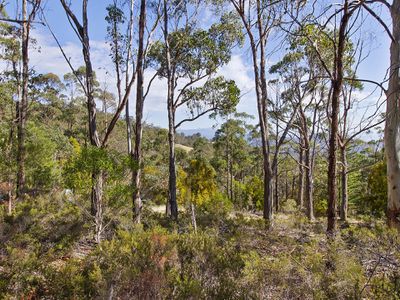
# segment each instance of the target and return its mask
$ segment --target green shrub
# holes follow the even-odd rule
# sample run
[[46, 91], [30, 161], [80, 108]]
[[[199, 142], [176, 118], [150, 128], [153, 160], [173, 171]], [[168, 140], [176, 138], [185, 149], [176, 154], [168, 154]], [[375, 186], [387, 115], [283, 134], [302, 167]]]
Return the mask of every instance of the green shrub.
[[327, 201], [326, 199], [315, 199], [314, 204], [314, 212], [316, 217], [322, 217], [326, 216], [328, 206]]

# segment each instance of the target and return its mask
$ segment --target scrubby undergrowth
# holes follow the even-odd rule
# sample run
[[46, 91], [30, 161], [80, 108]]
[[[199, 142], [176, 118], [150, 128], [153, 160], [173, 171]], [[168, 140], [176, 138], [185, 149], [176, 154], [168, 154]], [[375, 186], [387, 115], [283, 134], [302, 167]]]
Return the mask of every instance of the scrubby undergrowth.
[[182, 213], [179, 224], [172, 224], [159, 213], [146, 211], [142, 227], [128, 228], [128, 215], [110, 223], [109, 238], [97, 246], [90, 242], [90, 222], [81, 209], [59, 197], [53, 196], [28, 201], [18, 204], [12, 217], [3, 215], [0, 225], [0, 293], [2, 299], [400, 299], [400, 239], [397, 233], [389, 231], [382, 223], [356, 220], [347, 224], [342, 224], [336, 240], [328, 243], [325, 237], [325, 225], [321, 219], [311, 224], [287, 203], [283, 213], [277, 213], [274, 224], [268, 225], [257, 215], [244, 212], [230, 212], [214, 208], [198, 212], [198, 232], [194, 233], [190, 225], [190, 217]]

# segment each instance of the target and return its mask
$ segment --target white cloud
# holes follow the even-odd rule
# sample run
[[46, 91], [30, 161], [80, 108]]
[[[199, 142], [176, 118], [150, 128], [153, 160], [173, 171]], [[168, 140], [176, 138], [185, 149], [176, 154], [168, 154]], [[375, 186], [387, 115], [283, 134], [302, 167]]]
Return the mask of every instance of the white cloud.
[[245, 62], [242, 56], [238, 55], [233, 55], [231, 61], [226, 65], [221, 68], [219, 74], [230, 80], [234, 80], [241, 91], [241, 98], [236, 110], [240, 112], [246, 112], [253, 115], [256, 115], [256, 102], [255, 87], [254, 78], [252, 77], [253, 71], [252, 66]]
[[[64, 74], [71, 72], [71, 70], [52, 36], [47, 32], [40, 30], [32, 30], [32, 36], [37, 40], [30, 53], [30, 66], [40, 73], [56, 73], [61, 79]], [[98, 80], [102, 86], [106, 85], [111, 92], [116, 93], [116, 79], [112, 61], [109, 55], [110, 51], [109, 46], [104, 40], [91, 40], [91, 55], [93, 67], [96, 73]], [[166, 86], [165, 81], [158, 79], [153, 80], [153, 84], [145, 104], [145, 118], [147, 114], [148, 121], [162, 126], [164, 122], [160, 119], [160, 112], [165, 111]], [[69, 42], [61, 45], [74, 68], [84, 65], [80, 43]], [[135, 103], [135, 95], [136, 90], [134, 85], [130, 99], [130, 111], [134, 113]], [[145, 73], [145, 87], [154, 73], [154, 71], [149, 71]], [[154, 112], [157, 112], [159, 116], [155, 119], [150, 115]], [[57, 38], [62, 42], [62, 36]]]
[[[66, 73], [71, 72], [71, 71], [60, 50], [53, 38], [46, 32], [42, 30], [33, 30], [32, 37], [36, 40], [36, 44], [32, 46], [30, 54], [30, 66], [42, 73], [49, 72], [55, 73], [61, 77]], [[106, 70], [112, 68], [112, 62], [109, 56], [109, 47], [105, 41], [101, 41], [91, 40], [91, 53], [93, 65], [100, 82], [109, 77], [106, 73]], [[78, 68], [84, 64], [81, 47], [78, 43], [69, 42], [61, 45], [74, 68]], [[62, 44], [62, 36], [57, 38], [61, 40]]]
[[[37, 42], [33, 45], [30, 54], [30, 66], [40, 73], [54, 73], [61, 77], [71, 71], [60, 50], [53, 38], [46, 30], [40, 29], [34, 29], [31, 35]], [[252, 68], [244, 60], [240, 55], [233, 55], [231, 60], [228, 64], [221, 68], [218, 74], [223, 76], [228, 79], [235, 80], [243, 95], [238, 106], [238, 111], [245, 111], [255, 115], [256, 110], [254, 90], [254, 81], [252, 77]], [[113, 65], [109, 53], [110, 53], [109, 46], [105, 40], [91, 40], [91, 56], [94, 70], [101, 85], [106, 85], [110, 91], [116, 93], [116, 80], [113, 69]], [[153, 82], [148, 96], [145, 103], [144, 120], [155, 125], [166, 127], [167, 123], [166, 97], [167, 90], [166, 81], [162, 79], [156, 78]], [[58, 37], [66, 54], [74, 68], [84, 65], [81, 47], [78, 41], [62, 43], [62, 35]], [[185, 124], [184, 128], [202, 128], [211, 127], [210, 120], [205, 116], [194, 122]], [[133, 87], [130, 99], [130, 114], [134, 116], [136, 90], [136, 86]], [[149, 70], [145, 72], [145, 88], [154, 74], [154, 70]], [[187, 113], [182, 109], [177, 112], [177, 120], [184, 118]]]
[[234, 80], [240, 89], [242, 93], [246, 93], [250, 91], [250, 90], [254, 90], [254, 79], [248, 74], [251, 74], [252, 68], [246, 64], [241, 56], [237, 55], [233, 55], [230, 62], [226, 65], [222, 67], [219, 73], [221, 75], [228, 79]]

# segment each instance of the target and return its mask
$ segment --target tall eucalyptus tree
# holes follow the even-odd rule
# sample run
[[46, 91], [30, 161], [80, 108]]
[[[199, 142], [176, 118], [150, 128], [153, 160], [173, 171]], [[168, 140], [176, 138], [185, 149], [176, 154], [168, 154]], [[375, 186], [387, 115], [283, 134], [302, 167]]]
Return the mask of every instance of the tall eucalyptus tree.
[[[97, 112], [95, 98], [95, 80], [90, 49], [89, 24], [88, 13], [88, 0], [82, 0], [81, 21], [73, 11], [70, 3], [65, 0], [60, 0], [62, 6], [70, 22], [72, 28], [81, 43], [83, 57], [85, 64], [85, 75], [83, 81], [77, 77], [86, 97], [86, 101], [88, 116], [89, 139], [92, 147], [99, 149], [105, 149], [111, 134], [119, 118], [121, 113], [125, 107], [135, 80], [135, 72], [129, 76], [128, 83], [123, 94], [119, 99], [120, 100], [110, 122], [107, 127], [103, 136], [101, 137], [98, 130], [97, 121]], [[103, 217], [103, 185], [104, 175], [101, 168], [94, 168], [92, 172], [91, 212], [94, 218], [95, 228], [95, 241], [100, 242], [104, 230]], [[57, 39], [56, 40], [62, 53], [68, 64], [72, 70], [73, 74], [78, 74], [69, 60]]]
[[28, 104], [29, 84], [29, 53], [30, 35], [32, 24], [41, 5], [41, 0], [30, 1], [22, 0], [22, 20], [20, 21], [21, 27], [21, 40], [22, 50], [21, 57], [22, 63], [21, 96], [18, 103], [17, 126], [18, 147], [17, 148], [17, 199], [24, 199], [25, 187], [25, 170], [26, 150], [25, 145], [27, 117]]
[[[163, 16], [164, 20], [162, 28], [163, 40], [155, 43], [152, 47], [150, 53], [150, 62], [157, 71], [159, 76], [166, 79], [167, 87], [168, 132], [169, 150], [169, 196], [166, 211], [171, 218], [176, 220], [178, 216], [176, 179], [175, 132], [182, 124], [196, 120], [201, 117], [210, 113], [223, 113], [232, 111], [239, 99], [239, 91], [234, 82], [215, 75], [219, 68], [229, 62], [232, 48], [241, 41], [241, 32], [231, 15], [224, 15], [218, 23], [212, 25], [207, 29], [200, 28], [196, 23], [202, 1], [189, 1], [169, 2], [164, 0], [163, 8], [164, 12]], [[177, 122], [176, 117], [177, 108], [187, 107], [188, 117]]]

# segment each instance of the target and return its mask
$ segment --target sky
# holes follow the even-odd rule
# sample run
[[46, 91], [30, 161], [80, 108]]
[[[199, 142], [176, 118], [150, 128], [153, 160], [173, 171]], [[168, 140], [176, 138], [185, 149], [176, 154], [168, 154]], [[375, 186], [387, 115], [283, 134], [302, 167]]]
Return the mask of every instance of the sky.
[[[109, 48], [106, 42], [106, 24], [105, 20], [106, 8], [112, 1], [108, 0], [91, 0], [88, 7], [89, 17], [89, 33], [91, 40], [91, 47], [93, 63], [100, 84], [105, 84], [109, 87], [115, 86], [115, 79], [113, 75], [113, 66], [109, 56]], [[358, 78], [375, 80], [381, 82], [385, 76], [389, 63], [389, 38], [380, 25], [376, 22], [370, 19], [365, 23], [362, 34], [365, 39], [365, 46], [369, 55], [360, 66], [358, 72]], [[238, 111], [243, 112], [256, 116], [257, 112], [251, 61], [249, 48], [245, 43], [244, 47], [234, 49], [230, 62], [219, 70], [218, 74], [235, 81], [243, 95], [237, 108]], [[32, 36], [37, 42], [35, 47], [31, 50], [30, 66], [40, 73], [53, 72], [61, 77], [70, 70], [54, 40], [46, 27], [37, 24], [32, 32]], [[53, 0], [44, 1], [46, 18], [64, 48], [74, 67], [78, 67], [84, 64], [82, 57], [80, 44], [69, 24], [59, 1]], [[166, 83], [161, 80], [156, 80], [153, 85], [145, 104], [144, 120], [157, 126], [167, 127], [166, 92]], [[185, 123], [182, 129], [209, 128], [222, 121], [211, 120], [205, 116], [193, 122]], [[378, 93], [370, 95], [374, 87], [365, 85], [364, 91], [359, 92], [359, 98], [366, 98], [363, 102], [363, 107], [372, 106], [377, 102]], [[210, 10], [204, 10], [201, 17], [203, 26], [207, 26], [214, 17]], [[270, 65], [279, 60], [285, 52], [285, 47], [269, 58], [268, 63]], [[10, 0], [7, 10], [10, 16], [15, 16], [16, 6], [15, 2]], [[381, 14], [384, 19], [388, 19], [388, 13], [383, 9], [377, 8], [377, 14]], [[134, 113], [135, 97], [133, 92], [130, 103], [130, 112]], [[185, 110], [177, 111], [177, 121], [185, 117]], [[154, 71], [149, 69], [144, 75], [148, 81]], [[81, 1], [73, 0], [73, 8], [78, 11], [79, 7], [74, 5], [81, 3]], [[270, 49], [274, 47], [283, 40], [274, 40]], [[361, 106], [355, 116], [363, 114]], [[331, 1], [320, 1], [324, 4]]]

